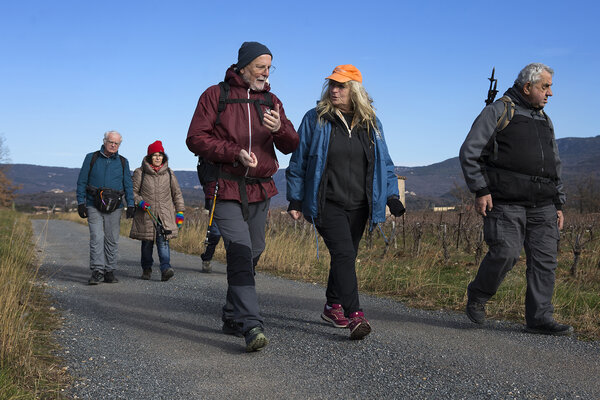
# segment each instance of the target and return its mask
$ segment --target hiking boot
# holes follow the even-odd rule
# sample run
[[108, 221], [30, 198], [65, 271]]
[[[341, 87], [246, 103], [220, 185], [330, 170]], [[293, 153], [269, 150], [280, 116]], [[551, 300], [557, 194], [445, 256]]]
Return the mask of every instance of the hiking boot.
[[244, 336], [242, 332], [241, 327], [240, 325], [236, 323], [232, 319], [228, 319], [223, 322], [222, 330], [224, 334], [232, 335], [238, 337], [242, 337]]
[[146, 269], [143, 269], [143, 272], [140, 278], [143, 280], [149, 280], [151, 279], [152, 269], [150, 268]]
[[364, 313], [361, 311], [357, 311], [349, 314], [349, 321], [348, 328], [351, 330], [350, 337], [351, 340], [361, 340], [369, 334], [372, 330], [368, 320], [364, 317]]
[[245, 335], [246, 348], [246, 352], [252, 352], [261, 350], [268, 344], [268, 340], [265, 336], [263, 332], [263, 328], [260, 326], [256, 326], [248, 331]]
[[344, 315], [343, 309], [341, 304], [332, 304], [330, 307], [327, 303], [324, 307], [323, 313], [321, 314], [321, 318], [326, 321], [330, 323], [337, 328], [346, 328], [349, 323], [348, 319]]
[[115, 271], [109, 271], [104, 274], [104, 282], [107, 283], [115, 283], [119, 282], [117, 278], [115, 277], [114, 272]]
[[525, 332], [536, 334], [540, 334], [558, 336], [563, 336], [570, 335], [574, 330], [572, 326], [564, 324], [561, 324], [553, 320], [544, 324], [531, 327], [529, 326], [525, 326]]
[[97, 270], [94, 270], [91, 277], [90, 277], [88, 281], [88, 285], [95, 285], [99, 284], [102, 280], [104, 276], [104, 275], [101, 271]]
[[210, 273], [212, 270], [211, 265], [211, 261], [209, 260], [202, 262], [202, 268], [201, 272], [206, 273]]
[[168, 268], [167, 270], [161, 272], [161, 281], [167, 281], [172, 277], [174, 276], [174, 272], [172, 268]]
[[468, 300], [466, 308], [466, 314], [470, 320], [474, 323], [479, 324], [484, 324], [485, 320], [485, 304], [474, 301]]

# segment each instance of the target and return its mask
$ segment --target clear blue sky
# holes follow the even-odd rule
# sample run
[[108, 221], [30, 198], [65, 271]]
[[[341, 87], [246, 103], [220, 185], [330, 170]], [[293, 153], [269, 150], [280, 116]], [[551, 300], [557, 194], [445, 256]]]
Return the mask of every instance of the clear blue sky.
[[[304, 113], [315, 105], [325, 78], [337, 64], [355, 64], [362, 72], [364, 85], [373, 97], [395, 165], [412, 166], [429, 165], [455, 156], [472, 122], [484, 105], [491, 68], [495, 65], [500, 95], [511, 85], [520, 69], [530, 62], [544, 62], [555, 69], [553, 96], [546, 108], [554, 123], [557, 137], [586, 137], [600, 135], [593, 77], [600, 71], [599, 3], [595, 1], [343, 1], [262, 2], [216, 1], [52, 1], [8, 0], [0, 3], [0, 135], [4, 137], [12, 162], [53, 166], [80, 167], [85, 154], [100, 148], [103, 132], [113, 129], [122, 132], [124, 139], [120, 153], [128, 158], [132, 168], [139, 166], [149, 143], [162, 139], [173, 169], [195, 169], [195, 159], [185, 145], [186, 133], [199, 96], [207, 87], [222, 81], [226, 68], [236, 61], [238, 48], [243, 41], [261, 41], [272, 50], [276, 71], [271, 77], [271, 90], [282, 99], [287, 115], [297, 129]], [[289, 157], [280, 155], [281, 167], [287, 166]]]

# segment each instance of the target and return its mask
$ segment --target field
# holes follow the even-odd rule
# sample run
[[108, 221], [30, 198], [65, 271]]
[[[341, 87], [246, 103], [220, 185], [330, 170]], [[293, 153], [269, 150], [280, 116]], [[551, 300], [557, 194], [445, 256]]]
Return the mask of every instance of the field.
[[[471, 212], [447, 212], [437, 213], [426, 211], [409, 214], [396, 220], [392, 217], [379, 228], [365, 234], [360, 246], [357, 264], [357, 273], [361, 292], [394, 298], [414, 307], [463, 311], [466, 303], [466, 287], [476, 274], [480, 262], [487, 250], [482, 231], [482, 219]], [[581, 338], [600, 339], [600, 215], [567, 214], [567, 220], [561, 236], [554, 300], [555, 316], [560, 322], [572, 324]], [[330, 260], [327, 249], [320, 237], [316, 241], [314, 227], [304, 220], [294, 222], [286, 213], [272, 212], [268, 220], [267, 233], [267, 246], [257, 268], [263, 272], [326, 285]], [[525, 272], [524, 251], [520, 260], [508, 275], [497, 293], [487, 305], [488, 318], [524, 322]], [[189, 214], [181, 237], [172, 241], [174, 250], [195, 254], [202, 254], [207, 220], [206, 214]], [[225, 260], [224, 248], [220, 244], [214, 257], [221, 261]]]

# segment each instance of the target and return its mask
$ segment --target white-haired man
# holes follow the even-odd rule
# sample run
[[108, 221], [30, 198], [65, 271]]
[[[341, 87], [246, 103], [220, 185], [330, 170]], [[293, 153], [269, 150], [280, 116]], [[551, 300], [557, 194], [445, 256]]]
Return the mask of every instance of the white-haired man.
[[89, 285], [96, 285], [102, 281], [106, 283], [115, 283], [119, 280], [113, 275], [117, 265], [120, 222], [123, 206], [121, 197], [125, 196], [127, 203], [126, 218], [132, 218], [135, 213], [132, 179], [127, 159], [117, 153], [122, 140], [121, 134], [116, 131], [109, 131], [104, 134], [103, 144], [100, 150], [86, 155], [79, 173], [77, 184], [77, 190], [78, 212], [81, 218], [88, 218], [88, 223], [90, 235], [90, 267], [92, 274], [88, 281]]
[[505, 276], [519, 259], [521, 249], [525, 246], [527, 287], [525, 303], [526, 332], [553, 335], [568, 335], [574, 330], [571, 326], [558, 323], [553, 318], [553, 307], [551, 301], [554, 288], [557, 259], [557, 244], [564, 219], [562, 209], [565, 199], [561, 177], [561, 166], [552, 123], [543, 110], [552, 92], [553, 69], [540, 63], [531, 63], [521, 70], [513, 86], [507, 90], [503, 97], [485, 108], [475, 121], [460, 150], [460, 159], [467, 186], [476, 195], [475, 204], [476, 211], [484, 217], [484, 235], [489, 250], [482, 262], [475, 278], [468, 286], [466, 314], [473, 323], [483, 324], [485, 320], [485, 303], [494, 295]]

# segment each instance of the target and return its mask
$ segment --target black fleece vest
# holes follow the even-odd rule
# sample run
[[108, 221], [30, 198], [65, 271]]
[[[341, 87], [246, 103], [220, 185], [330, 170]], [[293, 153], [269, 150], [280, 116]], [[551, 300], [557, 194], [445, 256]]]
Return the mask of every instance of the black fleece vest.
[[[507, 127], [496, 135], [497, 151], [495, 156], [491, 155], [487, 164], [493, 168], [488, 171], [489, 187], [494, 201], [519, 204], [529, 206], [538, 206], [552, 203], [553, 198], [556, 194], [556, 186], [557, 172], [555, 162], [553, 133], [547, 120], [538, 119], [518, 114], [513, 117]], [[538, 177], [547, 178], [551, 181], [540, 182]], [[525, 176], [516, 175], [521, 174]]]

